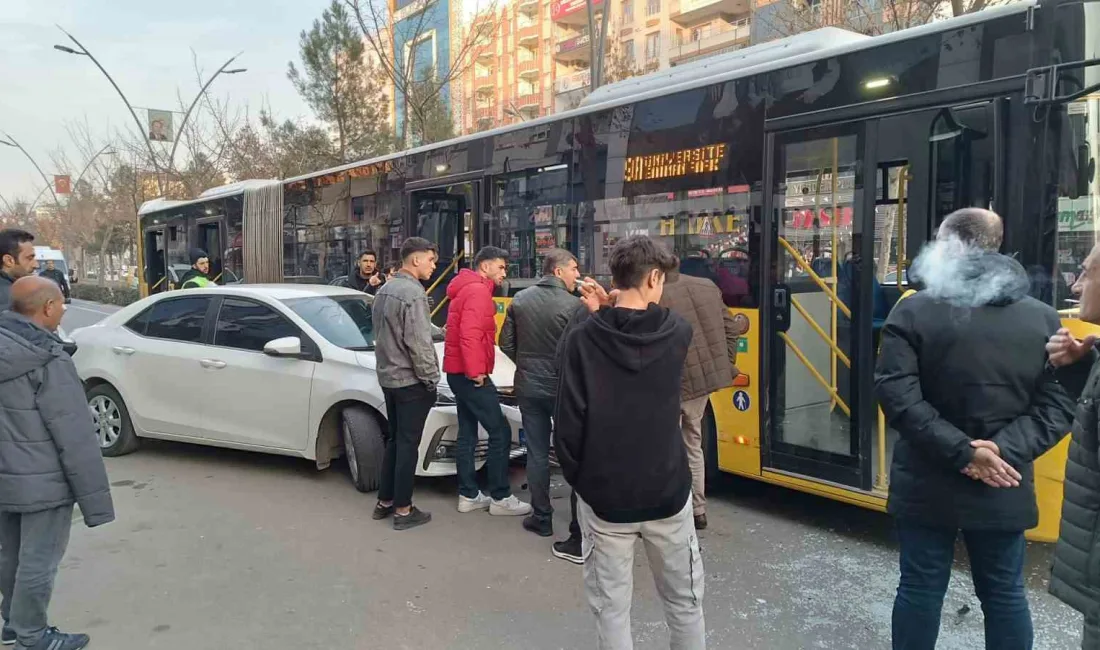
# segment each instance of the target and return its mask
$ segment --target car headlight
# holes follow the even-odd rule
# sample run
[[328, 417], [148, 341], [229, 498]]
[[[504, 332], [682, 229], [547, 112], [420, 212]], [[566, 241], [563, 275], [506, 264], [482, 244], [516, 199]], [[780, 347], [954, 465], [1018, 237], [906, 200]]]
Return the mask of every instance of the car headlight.
[[448, 385], [441, 383], [437, 385], [437, 396], [435, 404], [437, 406], [447, 406], [456, 404], [456, 400], [453, 392]]

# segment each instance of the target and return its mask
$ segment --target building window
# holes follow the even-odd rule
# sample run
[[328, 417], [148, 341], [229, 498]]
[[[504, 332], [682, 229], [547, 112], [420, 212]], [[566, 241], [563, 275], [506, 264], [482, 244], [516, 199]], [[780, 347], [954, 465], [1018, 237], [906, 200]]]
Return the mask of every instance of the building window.
[[633, 38], [622, 42], [624, 62], [628, 68], [633, 68], [636, 60], [635, 45]]
[[647, 0], [647, 5], [646, 14], [647, 18], [655, 16], [661, 12], [661, 0]]
[[647, 34], [645, 44], [646, 63], [649, 64], [657, 61], [660, 57], [660, 32], [652, 32], [654, 33]]
[[623, 27], [628, 27], [632, 25], [634, 21], [634, 15], [633, 0], [623, 0], [622, 5], [622, 19]]

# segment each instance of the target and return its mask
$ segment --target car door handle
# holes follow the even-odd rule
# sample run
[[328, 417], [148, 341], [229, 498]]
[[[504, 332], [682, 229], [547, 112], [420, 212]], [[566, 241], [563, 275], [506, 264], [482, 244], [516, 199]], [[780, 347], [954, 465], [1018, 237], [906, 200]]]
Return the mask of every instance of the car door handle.
[[210, 359], [204, 359], [200, 361], [200, 365], [205, 368], [210, 369], [222, 369], [226, 367], [226, 362], [218, 360]]
[[135, 349], [127, 346], [115, 346], [111, 349], [115, 354], [128, 356], [135, 353]]

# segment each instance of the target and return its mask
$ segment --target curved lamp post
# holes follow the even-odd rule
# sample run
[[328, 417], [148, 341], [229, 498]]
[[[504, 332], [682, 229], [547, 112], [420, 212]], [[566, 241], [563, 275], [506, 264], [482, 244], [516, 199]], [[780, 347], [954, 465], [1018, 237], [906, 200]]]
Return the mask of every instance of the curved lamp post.
[[[145, 126], [138, 117], [135, 110], [118, 85], [103, 66], [99, 62], [75, 37], [58, 25], [57, 27], [76, 45], [78, 49], [63, 45], [54, 45], [54, 49], [69, 54], [88, 57], [109, 81], [128, 109], [141, 135], [147, 146], [157, 177], [158, 192], [163, 196], [166, 192], [160, 177], [160, 169], [155, 152], [149, 140], [145, 135]], [[246, 68], [226, 69], [242, 53], [238, 53], [225, 62], [206, 82], [187, 110], [176, 134], [169, 158], [167, 172], [171, 173], [175, 153], [179, 140], [178, 136], [187, 122], [193, 109], [215, 78], [221, 74], [234, 74], [246, 71]]]
[[19, 149], [22, 153], [32, 164], [38, 172], [53, 196], [55, 204], [59, 213], [61, 209], [60, 203], [57, 195], [54, 190], [52, 181], [46, 176], [42, 169], [35, 160], [11, 135], [4, 131], [0, 131], [4, 138], [0, 140], [0, 144]]

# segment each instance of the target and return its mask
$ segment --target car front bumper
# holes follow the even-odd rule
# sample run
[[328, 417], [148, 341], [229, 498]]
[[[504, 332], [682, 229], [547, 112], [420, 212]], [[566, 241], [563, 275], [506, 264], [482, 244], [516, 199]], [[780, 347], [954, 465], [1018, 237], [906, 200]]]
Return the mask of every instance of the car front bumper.
[[[458, 420], [456, 405], [441, 405], [433, 407], [426, 420], [420, 446], [417, 467], [417, 476], [450, 476], [456, 474], [455, 452], [457, 448]], [[502, 410], [512, 430], [511, 448], [509, 454], [510, 459], [515, 459], [526, 455], [526, 447], [521, 441], [521, 416], [517, 407], [502, 405]], [[485, 465], [488, 448], [488, 435], [485, 429], [479, 425], [478, 430], [478, 439], [474, 450], [475, 466], [478, 470]]]

